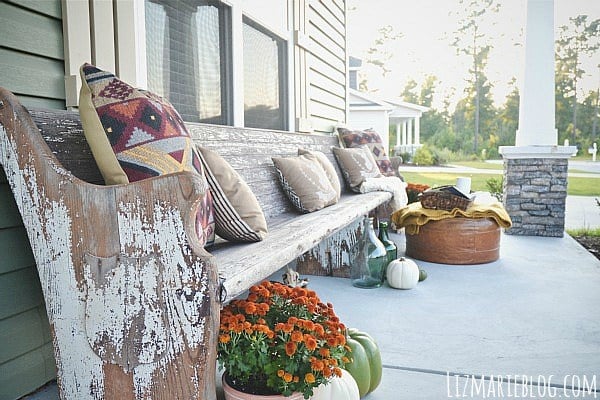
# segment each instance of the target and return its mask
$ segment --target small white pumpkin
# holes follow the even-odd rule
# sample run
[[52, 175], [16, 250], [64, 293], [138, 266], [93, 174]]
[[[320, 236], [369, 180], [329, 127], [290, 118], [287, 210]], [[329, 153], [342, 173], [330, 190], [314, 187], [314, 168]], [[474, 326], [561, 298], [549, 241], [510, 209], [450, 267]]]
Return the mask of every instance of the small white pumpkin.
[[327, 385], [322, 384], [317, 387], [313, 392], [312, 400], [359, 400], [360, 398], [359, 389], [357, 383], [349, 372], [343, 369], [342, 370], [342, 376], [333, 378], [329, 381]]
[[386, 274], [387, 280], [390, 287], [398, 289], [412, 289], [417, 285], [419, 278], [419, 269], [416, 263], [412, 260], [402, 257], [389, 263]]

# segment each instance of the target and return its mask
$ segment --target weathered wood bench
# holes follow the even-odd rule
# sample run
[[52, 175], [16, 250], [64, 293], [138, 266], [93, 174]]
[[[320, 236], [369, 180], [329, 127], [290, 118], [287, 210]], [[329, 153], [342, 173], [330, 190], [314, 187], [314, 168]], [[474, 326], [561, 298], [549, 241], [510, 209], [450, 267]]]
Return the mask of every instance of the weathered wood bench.
[[[218, 303], [218, 288], [208, 285], [215, 263], [230, 299], [238, 295], [254, 284], [301, 257], [329, 264], [322, 269], [333, 275], [344, 275], [333, 271], [344, 269], [341, 248], [351, 247], [359, 219], [391, 198], [389, 193], [344, 194], [338, 204], [310, 214], [298, 214], [282, 192], [270, 157], [296, 155], [298, 147], [322, 151], [335, 163], [330, 148], [338, 144], [336, 137], [287, 133], [196, 124], [187, 124], [196, 143], [217, 151], [241, 174], [259, 200], [269, 225], [269, 235], [263, 242], [248, 244], [219, 243], [207, 253], [194, 239], [192, 213], [195, 202], [202, 194], [198, 179], [194, 174], [183, 172], [124, 185], [105, 186], [83, 135], [77, 112], [50, 110], [26, 110], [10, 92], [0, 88], [0, 161], [11, 186], [32, 246], [53, 332], [63, 398], [94, 398], [101, 392], [106, 399], [118, 393], [121, 399], [141, 397], [138, 393], [174, 394], [164, 382], [176, 382], [177, 398], [214, 398], [214, 382], [201, 378], [200, 367], [214, 365], [214, 351], [201, 350], [194, 343], [217, 334], [216, 319], [207, 318]], [[165, 315], [142, 316], [140, 320], [129, 310], [122, 310], [128, 321], [114, 321], [114, 311], [127, 303], [118, 284], [130, 284], [146, 302], [166, 305]], [[137, 282], [152, 286], [158, 294], [146, 293], [136, 286]], [[131, 327], [132, 320], [147, 336], [150, 328], [151, 341]], [[153, 365], [134, 373], [139, 364]], [[157, 374], [161, 374], [162, 384], [154, 383]], [[89, 387], [88, 393], [77, 392], [80, 387]], [[132, 389], [130, 394], [123, 395], [123, 387]], [[58, 282], [68, 282], [65, 288]]]

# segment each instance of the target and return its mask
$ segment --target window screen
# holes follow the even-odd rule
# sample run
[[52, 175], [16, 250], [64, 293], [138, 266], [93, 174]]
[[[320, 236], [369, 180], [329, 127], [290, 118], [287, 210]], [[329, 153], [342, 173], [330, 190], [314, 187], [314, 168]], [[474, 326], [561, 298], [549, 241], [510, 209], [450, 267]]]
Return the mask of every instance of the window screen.
[[244, 17], [243, 26], [244, 93], [244, 125], [248, 127], [286, 130], [285, 89], [285, 42], [266, 31]]
[[230, 30], [230, 13], [227, 7], [215, 2], [196, 0], [169, 1], [165, 0], [145, 0], [146, 47], [148, 78], [148, 89], [168, 99], [186, 121], [225, 124], [231, 123], [231, 113], [230, 74], [228, 68], [231, 58], [229, 34]]

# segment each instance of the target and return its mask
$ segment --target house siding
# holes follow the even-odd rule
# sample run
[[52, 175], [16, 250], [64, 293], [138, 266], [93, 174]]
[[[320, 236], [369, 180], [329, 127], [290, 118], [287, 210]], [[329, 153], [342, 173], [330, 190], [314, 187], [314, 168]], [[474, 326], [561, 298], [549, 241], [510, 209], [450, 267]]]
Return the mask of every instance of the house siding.
[[[39, 279], [26, 232], [3, 169], [0, 166], [0, 255], [0, 312], [0, 399], [16, 399], [36, 389], [56, 376], [56, 370], [49, 326]], [[15, 93], [25, 106], [65, 109], [64, 66], [62, 24], [60, 0], [32, 1], [34, 0], [0, 1], [0, 85]]]
[[306, 9], [306, 29], [305, 34], [310, 42], [307, 48], [306, 64], [309, 84], [308, 89], [308, 116], [311, 121], [313, 131], [319, 133], [329, 133], [333, 131], [336, 125], [346, 122], [348, 89], [347, 81], [348, 71], [348, 58], [346, 42], [346, 17], [345, 2], [332, 0], [309, 0]]
[[17, 95], [22, 103], [27, 106], [54, 108], [63, 109], [65, 105], [63, 40], [61, 12], [59, 0], [49, 0], [45, 1], [0, 1], [0, 85], [10, 90]]

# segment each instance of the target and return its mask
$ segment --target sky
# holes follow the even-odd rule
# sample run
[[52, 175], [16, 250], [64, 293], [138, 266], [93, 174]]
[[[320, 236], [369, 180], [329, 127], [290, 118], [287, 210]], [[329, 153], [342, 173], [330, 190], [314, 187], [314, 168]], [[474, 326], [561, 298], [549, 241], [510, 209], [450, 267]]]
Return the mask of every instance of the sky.
[[[398, 98], [408, 80], [413, 79], [420, 85], [428, 74], [439, 77], [438, 88], [434, 98], [434, 107], [441, 108], [444, 97], [449, 95], [454, 105], [462, 96], [470, 62], [466, 56], [456, 56], [456, 49], [450, 46], [454, 32], [459, 26], [459, 16], [451, 14], [458, 6], [458, 0], [346, 0], [350, 9], [348, 19], [348, 44], [350, 55], [366, 60], [368, 49], [380, 35], [377, 29], [390, 24], [396, 33], [402, 33], [402, 37], [386, 47], [393, 57], [386, 65], [391, 70], [384, 79], [380, 71], [363, 62], [363, 73], [367, 79], [369, 90], [376, 90], [377, 96], [384, 98]], [[499, 0], [502, 8], [482, 29], [492, 40], [493, 48], [490, 53], [486, 75], [493, 85], [492, 94], [496, 104], [500, 106], [511, 89], [509, 82], [515, 77], [519, 88], [524, 69], [524, 47], [515, 43], [523, 43], [527, 0]], [[589, 15], [588, 20], [600, 19], [600, 0], [555, 0], [555, 32], [562, 25], [568, 24], [569, 18], [582, 14]], [[598, 88], [600, 84], [600, 51], [592, 58], [585, 58], [582, 63], [586, 73], [581, 82], [580, 96]]]

